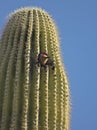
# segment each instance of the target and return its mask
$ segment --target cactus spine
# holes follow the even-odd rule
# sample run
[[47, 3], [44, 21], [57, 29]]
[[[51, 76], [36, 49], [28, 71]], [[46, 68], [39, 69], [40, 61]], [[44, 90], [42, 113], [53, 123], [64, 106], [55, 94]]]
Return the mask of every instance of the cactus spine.
[[[70, 120], [70, 114], [69, 116], [70, 108], [70, 102], [69, 89], [67, 79], [61, 59], [60, 52], [59, 41], [57, 31], [54, 23], [52, 19], [48, 14], [48, 13], [41, 9], [35, 8], [23, 8], [14, 12], [11, 16], [5, 28], [0, 41], [0, 130], [40, 130], [69, 130]], [[52, 58], [54, 62], [55, 68], [53, 71], [51, 67], [47, 66], [46, 71], [43, 67], [38, 67], [35, 63], [40, 52], [45, 52]]]

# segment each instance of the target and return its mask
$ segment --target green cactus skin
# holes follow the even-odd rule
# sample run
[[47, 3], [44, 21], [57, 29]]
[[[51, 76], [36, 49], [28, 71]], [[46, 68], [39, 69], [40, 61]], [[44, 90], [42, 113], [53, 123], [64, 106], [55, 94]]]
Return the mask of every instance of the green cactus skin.
[[[0, 130], [69, 130], [70, 122], [70, 95], [67, 78], [63, 65], [60, 53], [59, 40], [57, 30], [54, 22], [47, 12], [41, 9], [28, 7], [29, 8], [23, 8], [16, 11], [12, 13], [1, 37], [0, 42]], [[53, 71], [50, 66], [47, 66], [46, 70], [42, 67], [38, 67], [35, 63], [40, 52], [45, 52], [52, 58], [54, 62], [55, 68]]]

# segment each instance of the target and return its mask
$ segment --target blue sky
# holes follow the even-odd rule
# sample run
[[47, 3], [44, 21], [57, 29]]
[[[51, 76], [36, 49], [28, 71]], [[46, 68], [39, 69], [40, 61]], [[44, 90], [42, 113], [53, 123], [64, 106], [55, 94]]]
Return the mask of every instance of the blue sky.
[[61, 41], [61, 48], [63, 60], [64, 63], [66, 68], [69, 80], [70, 87], [71, 93], [72, 106], [71, 119], [71, 130], [97, 130], [97, 0], [65, 0], [63, 1], [55, 0], [6, 0], [1, 0], [0, 7], [0, 32], [2, 32], [2, 30], [6, 22], [6, 18], [9, 13], [18, 8], [28, 6], [40, 7], [44, 9], [51, 14], [56, 23], [58, 27], [59, 32]]

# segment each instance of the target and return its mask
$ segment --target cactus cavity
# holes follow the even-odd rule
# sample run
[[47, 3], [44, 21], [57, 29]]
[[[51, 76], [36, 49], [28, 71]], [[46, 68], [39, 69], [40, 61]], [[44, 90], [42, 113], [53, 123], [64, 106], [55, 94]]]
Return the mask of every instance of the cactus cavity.
[[[70, 120], [70, 114], [69, 116], [70, 108], [70, 100], [68, 83], [67, 78], [62, 62], [60, 53], [59, 40], [57, 30], [55, 25], [52, 19], [48, 14], [48, 13], [41, 9], [35, 8], [23, 8], [16, 11], [11, 15], [2, 35], [0, 41], [0, 130], [69, 130]], [[46, 52], [52, 59], [55, 67], [54, 71], [49, 65], [46, 69], [43, 67], [38, 67], [36, 63], [39, 52]]]

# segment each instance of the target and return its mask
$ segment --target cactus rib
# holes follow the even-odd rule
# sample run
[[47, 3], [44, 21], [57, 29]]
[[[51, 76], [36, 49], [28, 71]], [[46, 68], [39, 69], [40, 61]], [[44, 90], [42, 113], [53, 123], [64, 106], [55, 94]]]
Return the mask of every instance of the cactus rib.
[[[23, 75], [21, 74], [22, 68], [22, 63], [23, 63], [20, 59], [22, 58], [24, 45], [25, 37], [26, 30], [25, 25], [27, 21], [26, 18], [24, 21], [24, 17], [27, 18], [27, 14], [26, 13], [22, 14], [25, 16], [21, 17], [21, 22], [22, 28], [19, 24], [18, 26], [17, 29], [18, 27], [17, 34], [19, 30], [20, 34], [20, 38], [18, 42], [17, 40], [18, 44], [18, 48], [19, 48], [17, 52], [17, 56], [16, 61], [17, 59], [16, 63], [16, 67], [15, 76], [14, 82], [13, 86], [14, 84], [13, 97], [12, 111], [12, 115], [10, 129], [11, 130], [14, 128], [16, 129], [20, 126], [17, 125], [19, 121], [18, 122], [19, 115], [19, 105], [22, 105], [19, 103], [20, 97], [20, 91], [21, 91], [20, 87], [21, 83], [20, 83], [22, 80], [21, 76]], [[21, 119], [21, 118], [19, 119], [20, 121]]]

